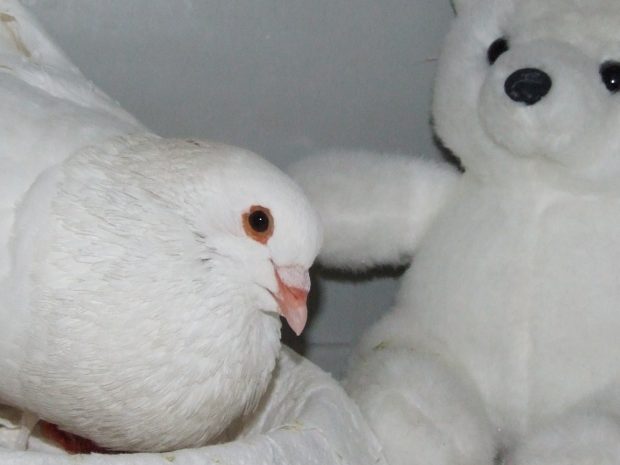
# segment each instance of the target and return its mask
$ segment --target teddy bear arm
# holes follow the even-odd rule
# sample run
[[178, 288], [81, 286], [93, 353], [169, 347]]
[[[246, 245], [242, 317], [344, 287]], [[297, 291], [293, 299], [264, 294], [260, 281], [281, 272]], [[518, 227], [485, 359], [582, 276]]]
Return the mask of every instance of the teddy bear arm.
[[309, 157], [293, 165], [288, 171], [303, 189], [319, 212], [324, 225], [324, 244], [319, 259], [324, 265], [341, 268], [366, 269], [376, 266], [405, 264], [410, 260], [420, 239], [454, 188], [460, 175], [451, 165], [433, 160], [400, 155], [363, 152], [339, 151]]

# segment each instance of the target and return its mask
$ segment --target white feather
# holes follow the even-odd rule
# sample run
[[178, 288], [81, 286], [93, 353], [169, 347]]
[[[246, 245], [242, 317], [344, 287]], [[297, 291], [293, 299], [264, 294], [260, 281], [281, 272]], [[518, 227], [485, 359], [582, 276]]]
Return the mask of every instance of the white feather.
[[[202, 141], [166, 140], [152, 134], [87, 81], [39, 31], [32, 18], [15, 2], [3, 2], [0, 11], [0, 119], [0, 200], [0, 400], [27, 411], [108, 448], [124, 450], [166, 450], [203, 445], [217, 439], [232, 422], [253, 409], [268, 386], [280, 346], [276, 271], [278, 267], [309, 268], [322, 241], [318, 218], [297, 186], [279, 170], [250, 152]], [[273, 235], [265, 245], [248, 237], [242, 225], [242, 215], [257, 204], [270, 209], [274, 223]]]

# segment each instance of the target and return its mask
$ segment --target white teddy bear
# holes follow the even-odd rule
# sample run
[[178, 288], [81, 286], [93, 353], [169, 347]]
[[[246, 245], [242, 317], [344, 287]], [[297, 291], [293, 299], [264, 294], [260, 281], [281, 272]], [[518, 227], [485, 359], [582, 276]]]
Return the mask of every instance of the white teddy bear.
[[292, 170], [322, 213], [326, 228], [324, 263], [356, 268], [414, 260], [404, 277], [395, 308], [367, 333], [353, 359], [347, 385], [383, 443], [390, 464], [461, 465], [491, 465], [496, 459], [512, 465], [620, 464], [620, 91], [620, 1], [613, 0], [455, 0], [456, 16], [438, 66], [433, 111], [437, 135], [463, 161], [464, 174], [434, 161], [364, 153], [333, 153], [307, 160]]

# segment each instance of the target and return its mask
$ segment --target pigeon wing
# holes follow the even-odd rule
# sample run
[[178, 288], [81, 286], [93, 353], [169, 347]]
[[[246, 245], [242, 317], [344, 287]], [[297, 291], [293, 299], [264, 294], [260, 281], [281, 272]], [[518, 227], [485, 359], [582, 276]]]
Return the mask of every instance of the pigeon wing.
[[15, 221], [15, 211], [26, 193], [46, 170], [60, 163], [84, 146], [91, 145], [115, 135], [146, 131], [138, 121], [84, 77], [45, 33], [34, 17], [15, 0], [6, 0], [0, 3], [0, 282], [11, 272], [10, 248], [9, 244]]

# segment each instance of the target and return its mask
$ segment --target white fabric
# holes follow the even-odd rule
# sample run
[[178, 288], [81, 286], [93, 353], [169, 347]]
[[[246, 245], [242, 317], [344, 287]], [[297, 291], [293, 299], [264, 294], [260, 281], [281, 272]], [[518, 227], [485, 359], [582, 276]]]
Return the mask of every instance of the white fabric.
[[[236, 441], [198, 449], [156, 454], [81, 455], [78, 462], [88, 465], [103, 464], [118, 465], [125, 464], [140, 465], [170, 463], [177, 465], [298, 465], [381, 465], [385, 463], [378, 444], [366, 425], [357, 407], [347, 396], [337, 382], [310, 362], [284, 347], [274, 378], [274, 382], [267, 397], [254, 417], [247, 422]], [[0, 462], [4, 465], [59, 465], [76, 463], [76, 458], [65, 454], [37, 437], [31, 438], [29, 452], [9, 450], [19, 433], [17, 429], [18, 415], [11, 415], [10, 411], [0, 409]]]

